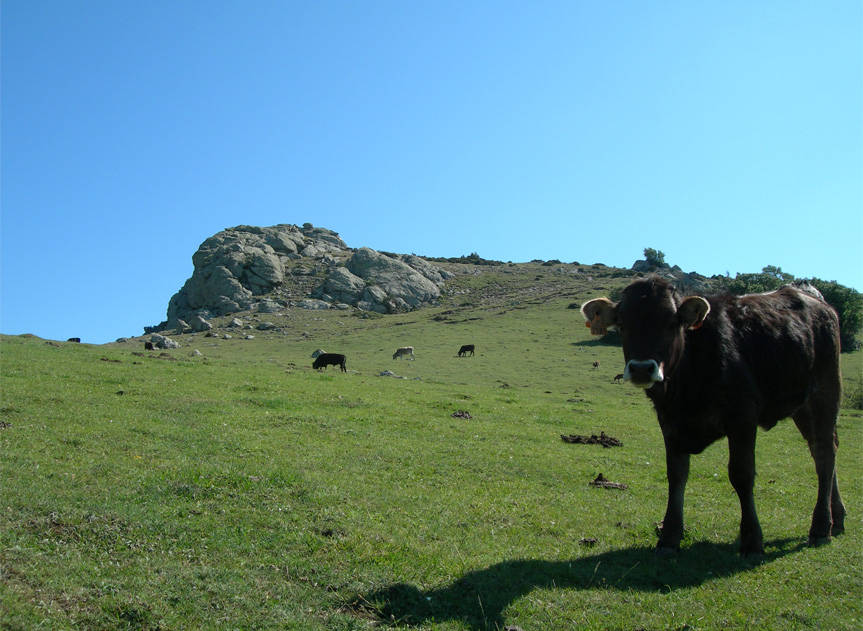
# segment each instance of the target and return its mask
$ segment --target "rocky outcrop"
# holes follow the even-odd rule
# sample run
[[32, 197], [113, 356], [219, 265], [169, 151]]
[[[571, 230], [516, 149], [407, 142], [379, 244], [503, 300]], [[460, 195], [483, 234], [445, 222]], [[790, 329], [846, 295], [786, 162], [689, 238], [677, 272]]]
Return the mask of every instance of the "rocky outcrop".
[[[334, 231], [305, 224], [301, 227], [289, 223], [268, 227], [239, 226], [222, 231], [204, 241], [192, 257], [194, 268], [193, 274], [170, 300], [164, 329], [173, 326], [180, 318], [191, 322], [196, 317], [217, 316], [257, 308], [265, 297], [284, 283], [287, 269], [292, 261], [349, 253], [347, 246]], [[280, 308], [278, 301], [264, 300], [259, 310], [266, 312]]]
[[339, 266], [330, 271], [325, 281], [318, 289], [315, 293], [322, 296], [329, 296], [333, 301], [351, 304], [355, 304], [365, 288], [366, 284], [365, 280], [351, 272], [347, 267]]
[[644, 273], [648, 273], [652, 271], [656, 271], [657, 268], [649, 263], [647, 260], [641, 259], [634, 262], [631, 268], [633, 272]]
[[210, 330], [212, 326], [209, 322], [200, 315], [196, 314], [190, 320], [189, 324], [193, 331], [198, 332], [202, 332]]
[[694, 272], [687, 273], [679, 271], [674, 274], [674, 282], [678, 289], [685, 295], [692, 295], [710, 293], [715, 291], [709, 279], [706, 277]]
[[369, 248], [359, 248], [344, 266], [336, 267], [329, 272], [326, 279], [312, 294], [326, 301], [353, 305], [363, 310], [387, 313], [411, 310], [439, 299], [442, 285], [449, 274], [417, 256], [394, 256], [381, 253]]
[[382, 313], [390, 313], [414, 309], [437, 300], [449, 273], [418, 256], [384, 254], [368, 248], [350, 250], [336, 232], [308, 224], [301, 226], [284, 224], [268, 227], [239, 226], [222, 231], [205, 240], [192, 257], [194, 268], [192, 275], [169, 301], [166, 321], [154, 327], [145, 327], [147, 333], [172, 328], [182, 331], [189, 327], [195, 331], [207, 330], [204, 323], [208, 318], [244, 311], [275, 313], [291, 308], [315, 309], [354, 308]]
[[645, 260], [638, 260], [632, 265], [631, 271], [646, 274], [654, 274], [665, 279], [674, 284], [677, 289], [685, 295], [692, 295], [705, 293], [709, 293], [713, 290], [709, 279], [695, 272], [685, 273], [680, 267], [676, 265], [672, 267], [667, 265], [656, 266], [652, 265]]
[[173, 349], [180, 348], [180, 344], [169, 338], [158, 334], [154, 334], [150, 336], [150, 341], [155, 348], [164, 349]]

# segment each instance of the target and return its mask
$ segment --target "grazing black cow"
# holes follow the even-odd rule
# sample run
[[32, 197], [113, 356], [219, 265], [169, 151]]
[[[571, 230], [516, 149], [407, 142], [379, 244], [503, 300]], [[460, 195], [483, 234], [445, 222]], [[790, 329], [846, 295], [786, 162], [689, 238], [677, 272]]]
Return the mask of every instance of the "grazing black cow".
[[465, 356], [469, 353], [473, 357], [475, 350], [474, 344], [462, 345], [458, 352], [459, 357]]
[[781, 419], [791, 416], [807, 443], [814, 459], [818, 482], [818, 493], [809, 533], [810, 546], [824, 542], [844, 530], [845, 507], [840, 497], [835, 467], [837, 443], [836, 422], [840, 401], [839, 326], [837, 315], [814, 288], [789, 286], [764, 294], [713, 297], [679, 296], [668, 282], [654, 277], [632, 282], [624, 291], [619, 304], [604, 298], [589, 301], [581, 309], [593, 334], [602, 335], [612, 326], [620, 329], [626, 366], [623, 378], [644, 389], [654, 405], [665, 443], [669, 498], [656, 551], [666, 553], [678, 550], [683, 530], [683, 504], [691, 454], [697, 454], [724, 435], [728, 437], [729, 454], [728, 473], [741, 505], [740, 550], [743, 555], [762, 553], [763, 541], [754, 501], [756, 427], [770, 429]]
[[67, 342], [80, 343], [81, 343], [81, 338], [79, 337], [72, 337], [67, 339]]
[[616, 375], [615, 375], [613, 379], [613, 383], [620, 384], [625, 374], [621, 373]]
[[145, 350], [155, 350], [155, 347], [152, 341], [145, 341], [144, 344]]
[[599, 368], [600, 364], [600, 362], [598, 361], [594, 361], [592, 364], [592, 366], [594, 370]]
[[340, 366], [342, 372], [346, 372], [346, 358], [344, 354], [330, 353], [322, 353], [316, 357], [313, 363], [313, 369], [326, 369], [327, 366], [331, 365], [336, 366]]

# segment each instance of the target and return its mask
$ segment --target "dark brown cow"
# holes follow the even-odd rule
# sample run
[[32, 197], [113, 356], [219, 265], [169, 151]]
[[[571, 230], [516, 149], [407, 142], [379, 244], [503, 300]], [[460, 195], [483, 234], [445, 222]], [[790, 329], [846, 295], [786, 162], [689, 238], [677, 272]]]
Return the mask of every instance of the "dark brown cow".
[[468, 344], [461, 346], [458, 352], [459, 357], [465, 356], [469, 353], [473, 357], [475, 350], [475, 344]]
[[331, 365], [336, 366], [340, 366], [342, 372], [346, 372], [346, 358], [344, 354], [328, 353], [322, 353], [316, 357], [313, 363], [313, 369], [326, 369], [327, 366]]
[[612, 326], [620, 329], [626, 366], [623, 378], [644, 389], [654, 405], [665, 442], [669, 498], [656, 551], [666, 553], [678, 550], [683, 530], [683, 504], [691, 454], [697, 454], [722, 436], [728, 436], [730, 480], [741, 504], [740, 549], [742, 554], [761, 554], [763, 541], [754, 501], [756, 427], [768, 429], [790, 415], [809, 445], [818, 477], [818, 495], [809, 532], [809, 545], [821, 543], [844, 530], [845, 507], [840, 497], [835, 468], [835, 455], [838, 444], [836, 425], [840, 397], [839, 326], [836, 313], [813, 288], [788, 286], [766, 294], [716, 297], [679, 296], [669, 283], [654, 277], [629, 284], [618, 304], [602, 298], [587, 302], [581, 309], [593, 334], [603, 334]]

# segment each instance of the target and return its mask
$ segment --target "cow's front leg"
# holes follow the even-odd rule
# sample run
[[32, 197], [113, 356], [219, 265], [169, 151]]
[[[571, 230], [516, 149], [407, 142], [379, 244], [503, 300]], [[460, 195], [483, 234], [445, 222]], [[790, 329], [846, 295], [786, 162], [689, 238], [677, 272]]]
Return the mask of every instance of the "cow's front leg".
[[666, 439], [666, 461], [668, 485], [668, 500], [667, 507], [656, 549], [657, 553], [661, 555], [673, 553], [679, 550], [683, 532], [683, 516], [684, 494], [689, 472], [690, 455], [673, 449]]
[[756, 430], [754, 426], [750, 431], [741, 432], [741, 435], [729, 436], [729, 458], [728, 469], [730, 481], [738, 496], [741, 508], [740, 537], [740, 555], [763, 554], [763, 539], [754, 500], [755, 458], [755, 436]]

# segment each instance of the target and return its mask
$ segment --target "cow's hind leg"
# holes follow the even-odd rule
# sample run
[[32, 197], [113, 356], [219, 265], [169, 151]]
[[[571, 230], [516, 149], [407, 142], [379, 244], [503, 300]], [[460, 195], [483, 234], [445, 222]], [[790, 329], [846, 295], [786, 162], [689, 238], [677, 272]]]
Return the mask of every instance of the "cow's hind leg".
[[831, 500], [831, 513], [832, 521], [831, 534], [834, 536], [843, 533], [845, 529], [844, 525], [846, 513], [845, 507], [839, 492], [837, 476], [834, 465], [834, 470]]
[[729, 479], [738, 496], [741, 509], [740, 536], [740, 553], [744, 555], [763, 554], [763, 537], [755, 506], [754, 495], [755, 463], [755, 441], [756, 429], [753, 425], [750, 431], [746, 431], [736, 436], [729, 436], [729, 460], [728, 467]]
[[835, 423], [839, 403], [828, 403], [811, 401], [793, 415], [795, 423], [807, 442], [814, 461], [818, 480], [818, 493], [809, 534], [809, 545], [817, 545], [829, 541], [831, 536], [843, 532], [846, 510], [839, 491], [835, 462], [838, 439]]

